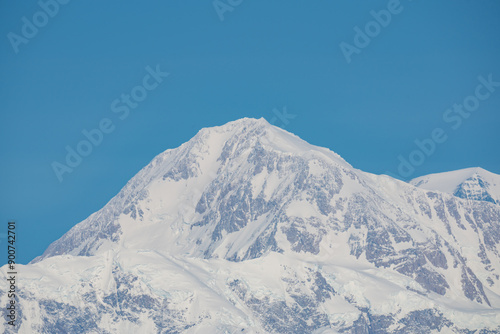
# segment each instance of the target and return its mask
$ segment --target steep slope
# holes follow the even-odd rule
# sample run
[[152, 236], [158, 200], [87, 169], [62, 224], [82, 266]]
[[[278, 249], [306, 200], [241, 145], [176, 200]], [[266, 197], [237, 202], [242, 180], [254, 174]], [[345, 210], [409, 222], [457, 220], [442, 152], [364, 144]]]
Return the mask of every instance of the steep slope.
[[477, 167], [475, 168], [470, 168], [454, 171], [427, 175], [413, 179], [409, 182], [418, 187], [429, 190], [445, 192], [464, 199], [485, 201], [500, 205], [500, 175], [495, 174], [481, 168]]
[[[189, 142], [159, 155], [133, 178], [105, 207], [74, 227], [31, 264], [22, 267], [20, 332], [95, 332], [110, 333], [143, 332], [172, 333], [319, 333], [340, 332], [367, 333], [399, 333], [462, 332], [488, 329], [500, 332], [500, 207], [482, 201], [467, 201], [445, 193], [424, 190], [386, 176], [377, 176], [356, 170], [335, 153], [309, 144], [264, 120], [242, 119], [222, 126], [202, 130]], [[0, 291], [6, 291], [6, 282], [1, 282]], [[5, 305], [4, 292], [0, 298]]]

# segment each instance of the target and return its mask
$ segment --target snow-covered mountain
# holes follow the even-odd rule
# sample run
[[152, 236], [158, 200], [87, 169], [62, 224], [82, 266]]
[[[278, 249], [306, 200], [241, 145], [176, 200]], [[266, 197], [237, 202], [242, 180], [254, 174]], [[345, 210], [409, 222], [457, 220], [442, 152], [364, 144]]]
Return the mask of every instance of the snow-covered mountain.
[[[16, 329], [1, 323], [0, 328], [6, 332], [33, 333], [437, 333], [500, 333], [500, 207], [487, 202], [464, 200], [444, 192], [425, 190], [387, 176], [378, 176], [357, 170], [332, 151], [312, 145], [262, 119], [243, 119], [218, 127], [203, 129], [187, 143], [158, 155], [144, 168], [103, 208], [72, 228], [29, 265], [19, 267], [19, 321]], [[0, 303], [6, 305], [7, 282], [0, 282]]]
[[500, 175], [495, 174], [481, 168], [477, 167], [442, 173], [432, 174], [416, 178], [410, 181], [411, 184], [424, 189], [448, 193], [460, 198], [474, 200], [485, 201], [500, 205]]

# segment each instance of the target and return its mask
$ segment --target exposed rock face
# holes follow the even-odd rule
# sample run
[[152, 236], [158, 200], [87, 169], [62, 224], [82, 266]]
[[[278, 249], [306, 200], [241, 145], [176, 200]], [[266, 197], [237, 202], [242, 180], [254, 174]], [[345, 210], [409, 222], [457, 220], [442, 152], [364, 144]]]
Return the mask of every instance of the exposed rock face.
[[[355, 169], [333, 152], [311, 145], [263, 120], [244, 119], [219, 127], [201, 130], [193, 139], [178, 148], [162, 153], [132, 179], [105, 207], [77, 225], [50, 246], [44, 254], [19, 270], [23, 275], [20, 285], [18, 328], [5, 328], [6, 332], [47, 333], [321, 333], [428, 333], [444, 331], [462, 333], [500, 332], [500, 207], [483, 196], [472, 199], [465, 182], [460, 194], [466, 194], [467, 201], [437, 189], [422, 189], [388, 177], [369, 174]], [[7, 284], [2, 281], [0, 301], [5, 305]]]

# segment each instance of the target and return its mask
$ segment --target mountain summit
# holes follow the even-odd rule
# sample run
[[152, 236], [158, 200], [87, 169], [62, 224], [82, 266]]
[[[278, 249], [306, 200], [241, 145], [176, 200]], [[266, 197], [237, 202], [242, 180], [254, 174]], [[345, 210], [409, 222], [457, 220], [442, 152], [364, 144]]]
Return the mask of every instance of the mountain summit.
[[[355, 169], [334, 152], [310, 144], [262, 119], [243, 119], [218, 127], [203, 129], [187, 143], [158, 155], [144, 168], [103, 208], [75, 226], [31, 263], [18, 269], [23, 273], [20, 299], [21, 315], [19, 332], [116, 333], [437, 333], [500, 332], [500, 207], [487, 201], [465, 200], [439, 189], [426, 190], [385, 176], [378, 176]], [[5, 292], [8, 284], [1, 282], [0, 291]], [[4, 305], [7, 297], [3, 292], [0, 300]]]
[[[257, 120], [245, 118], [222, 126], [203, 129], [189, 141], [176, 149], [166, 151], [158, 156], [127, 183], [120, 193], [103, 208], [75, 227], [48, 248], [44, 254], [33, 262], [55, 255], [68, 254], [89, 256], [122, 245], [128, 248], [152, 248], [172, 252], [183, 251], [195, 254], [202, 249], [203, 253], [214, 250], [222, 232], [234, 232], [245, 226], [252, 218], [277, 209], [272, 201], [283, 200], [275, 197], [274, 191], [283, 191], [297, 175], [306, 177], [300, 167], [312, 161], [319, 165], [315, 168], [320, 172], [322, 164], [349, 171], [353, 168], [339, 156], [330, 150], [311, 145], [296, 136], [270, 124], [262, 118]], [[205, 233], [210, 233], [213, 239], [208, 246]], [[138, 221], [149, 222], [136, 231]], [[215, 231], [210, 230], [213, 224], [208, 224], [209, 220], [217, 225]], [[151, 240], [151, 235], [155, 235], [155, 239]], [[229, 242], [230, 235], [224, 241]], [[145, 234], [142, 238], [137, 233]], [[332, 185], [336, 179], [331, 178]]]
[[460, 198], [471, 200], [476, 200], [489, 202], [500, 205], [500, 175], [495, 174], [478, 167], [474, 168], [470, 168], [449, 172], [440, 173], [423, 176], [410, 181], [410, 183], [421, 188], [430, 190], [446, 192]]

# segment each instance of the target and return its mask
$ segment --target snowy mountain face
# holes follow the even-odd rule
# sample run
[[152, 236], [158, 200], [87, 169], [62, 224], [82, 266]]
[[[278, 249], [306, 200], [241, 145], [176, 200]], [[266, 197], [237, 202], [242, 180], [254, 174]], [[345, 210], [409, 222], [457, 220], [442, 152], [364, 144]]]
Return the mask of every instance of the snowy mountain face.
[[[418, 187], [384, 176], [378, 176], [356, 170], [335, 153], [309, 144], [263, 120], [243, 119], [218, 127], [203, 129], [189, 142], [159, 155], [133, 178], [105, 207], [74, 227], [29, 265], [19, 267], [19, 319], [16, 329], [0, 323], [0, 328], [9, 333], [423, 333], [500, 333], [500, 207], [487, 201], [465, 200], [439, 189], [427, 190], [421, 182]], [[0, 299], [3, 306], [7, 303], [7, 282], [0, 281]], [[484, 186], [492, 183], [480, 176]], [[471, 188], [462, 187], [467, 194], [473, 193]]]
[[429, 190], [446, 192], [460, 198], [471, 200], [484, 201], [500, 205], [500, 175], [495, 174], [480, 168], [470, 168], [449, 172], [427, 175], [411, 180], [410, 183], [418, 187]]

